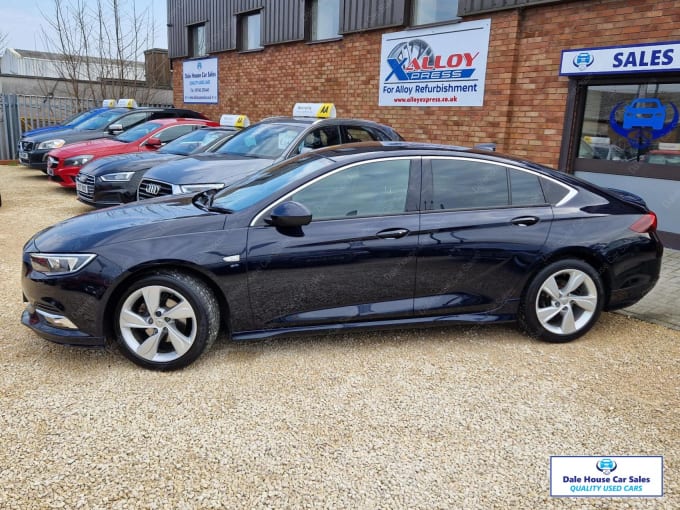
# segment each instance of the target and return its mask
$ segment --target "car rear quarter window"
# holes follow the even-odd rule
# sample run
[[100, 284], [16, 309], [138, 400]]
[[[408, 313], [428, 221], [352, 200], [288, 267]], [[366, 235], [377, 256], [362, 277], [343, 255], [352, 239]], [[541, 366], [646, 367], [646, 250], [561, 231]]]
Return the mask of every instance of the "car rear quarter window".
[[511, 186], [511, 206], [525, 206], [545, 204], [545, 199], [539, 179], [535, 174], [516, 169], [511, 168], [508, 170]]
[[555, 182], [550, 179], [541, 178], [541, 183], [547, 202], [553, 205], [557, 204], [565, 198], [569, 193], [570, 189]]
[[435, 210], [485, 208], [508, 206], [510, 202], [507, 172], [506, 167], [479, 161], [460, 159], [431, 159], [432, 177], [432, 198], [426, 209]]
[[378, 216], [401, 214], [405, 213], [411, 163], [410, 159], [400, 159], [366, 163], [353, 166], [334, 173], [312, 183], [291, 196], [291, 200], [300, 202], [310, 209], [313, 220], [322, 220], [357, 217]]

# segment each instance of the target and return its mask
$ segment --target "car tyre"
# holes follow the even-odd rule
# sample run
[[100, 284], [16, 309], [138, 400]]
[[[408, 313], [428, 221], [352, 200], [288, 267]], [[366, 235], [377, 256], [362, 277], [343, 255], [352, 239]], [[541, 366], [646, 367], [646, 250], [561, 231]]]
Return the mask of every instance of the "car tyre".
[[172, 370], [182, 368], [192, 363], [213, 344], [219, 332], [220, 316], [219, 305], [212, 291], [201, 281], [184, 273], [173, 271], [164, 271], [151, 274], [140, 279], [125, 290], [117, 305], [114, 320], [114, 326], [117, 342], [123, 354], [135, 363], [146, 368], [158, 370]]
[[602, 280], [597, 271], [590, 265], [583, 261], [575, 259], [564, 259], [552, 263], [539, 271], [530, 283], [525, 292], [520, 306], [519, 321], [523, 329], [531, 336], [548, 342], [561, 343], [573, 340], [587, 333], [597, 320], [603, 307], [604, 291]]

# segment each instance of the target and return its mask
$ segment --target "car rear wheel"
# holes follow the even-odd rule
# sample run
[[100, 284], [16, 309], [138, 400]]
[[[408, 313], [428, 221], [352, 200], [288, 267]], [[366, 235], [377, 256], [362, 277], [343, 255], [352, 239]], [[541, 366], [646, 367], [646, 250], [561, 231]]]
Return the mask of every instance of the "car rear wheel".
[[115, 326], [117, 341], [124, 355], [140, 366], [158, 370], [170, 370], [182, 368], [190, 364], [212, 345], [217, 336], [219, 328], [219, 309], [217, 301], [208, 287], [198, 279], [179, 272], [169, 271], [152, 274], [137, 281], [125, 291], [118, 304], [115, 317]]
[[530, 335], [549, 342], [568, 342], [585, 334], [596, 322], [602, 309], [604, 293], [602, 279], [592, 266], [580, 260], [566, 259], [552, 263], [540, 271], [531, 282], [522, 300], [519, 317], [521, 326]]

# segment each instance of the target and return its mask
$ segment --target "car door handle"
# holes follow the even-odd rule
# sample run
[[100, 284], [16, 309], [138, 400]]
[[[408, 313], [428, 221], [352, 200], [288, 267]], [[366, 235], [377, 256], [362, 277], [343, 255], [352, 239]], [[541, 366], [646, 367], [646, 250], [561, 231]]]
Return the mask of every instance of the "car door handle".
[[511, 220], [511, 223], [515, 225], [522, 226], [529, 226], [538, 223], [539, 219], [538, 217], [532, 216], [520, 216], [522, 217], [517, 217]]
[[409, 233], [409, 229], [398, 228], [393, 229], [389, 229], [383, 230], [377, 233], [376, 232], [376, 236], [383, 239], [396, 239], [401, 238], [405, 236]]

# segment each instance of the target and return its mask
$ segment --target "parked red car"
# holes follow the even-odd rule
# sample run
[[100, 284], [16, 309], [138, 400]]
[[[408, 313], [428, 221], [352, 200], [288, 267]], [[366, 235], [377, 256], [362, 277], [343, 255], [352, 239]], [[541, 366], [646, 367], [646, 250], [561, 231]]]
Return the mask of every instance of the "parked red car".
[[114, 137], [91, 140], [70, 144], [49, 152], [47, 160], [47, 172], [51, 180], [57, 182], [63, 187], [76, 188], [75, 178], [83, 165], [95, 159], [112, 155], [156, 150], [165, 144], [191, 131], [204, 126], [219, 126], [217, 122], [200, 119], [172, 118], [165, 118], [146, 122], [128, 130]]

